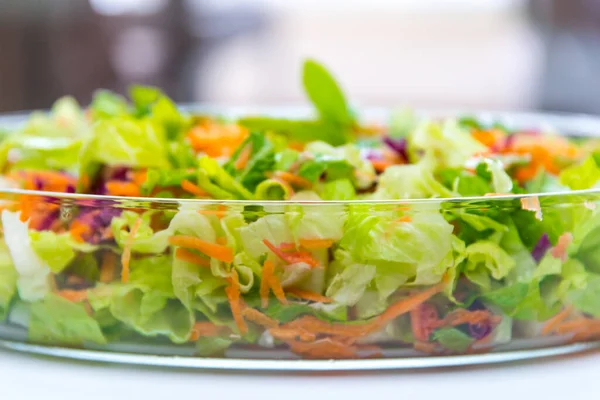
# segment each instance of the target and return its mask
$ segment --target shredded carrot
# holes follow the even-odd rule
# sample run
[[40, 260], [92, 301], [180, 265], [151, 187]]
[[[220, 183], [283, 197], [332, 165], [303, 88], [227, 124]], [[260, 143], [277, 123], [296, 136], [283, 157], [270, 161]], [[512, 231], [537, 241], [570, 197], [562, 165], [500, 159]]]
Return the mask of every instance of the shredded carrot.
[[269, 260], [266, 260], [263, 266], [262, 277], [259, 291], [261, 300], [261, 304], [262, 308], [268, 307], [269, 297], [269, 292], [270, 288], [269, 283], [270, 278], [274, 273], [274, 263]]
[[175, 253], [175, 257], [180, 260], [190, 263], [198, 265], [204, 267], [210, 267], [210, 260], [183, 248], [177, 248]]
[[403, 223], [408, 223], [412, 222], [412, 218], [410, 216], [406, 215], [403, 216], [395, 220], [396, 222]]
[[361, 337], [377, 330], [380, 327], [370, 322], [363, 324], [350, 325], [330, 323], [319, 319], [313, 316], [307, 315], [286, 323], [281, 327], [293, 329], [302, 329], [315, 334], [323, 334], [342, 337]]
[[235, 124], [231, 124], [227, 125], [218, 123], [213, 121], [204, 121], [191, 129], [186, 136], [195, 151], [199, 152], [203, 152], [212, 157], [231, 156], [235, 149], [241, 145], [248, 135], [248, 131], [239, 125]]
[[143, 221], [141, 217], [138, 217], [132, 227], [130, 231], [124, 247], [122, 256], [121, 260], [122, 266], [121, 279], [123, 283], [127, 283], [129, 280], [130, 269], [131, 249], [133, 245], [133, 242], [141, 225], [142, 221]]
[[573, 311], [573, 306], [569, 305], [560, 312], [548, 320], [547, 320], [541, 330], [541, 335], [547, 335], [555, 330], [557, 326], [561, 324]]
[[266, 328], [275, 328], [279, 326], [279, 323], [275, 320], [255, 309], [247, 307], [243, 309], [242, 314], [246, 319], [257, 324], [262, 326]]
[[289, 148], [296, 150], [300, 152], [304, 151], [305, 147], [305, 143], [301, 142], [294, 141], [290, 141], [288, 144]]
[[106, 251], [103, 255], [100, 273], [100, 281], [105, 283], [109, 283], [113, 281], [115, 273], [116, 267], [116, 255], [111, 251]]
[[475, 130], [472, 134], [473, 138], [474, 138], [481, 143], [488, 147], [492, 147], [501, 140], [504, 139], [505, 135], [501, 130], [497, 129], [489, 129], [487, 130]]
[[446, 282], [444, 281], [412, 296], [401, 300], [391, 305], [381, 314], [375, 319], [375, 324], [382, 325], [396, 318], [401, 315], [411, 311], [435, 295], [441, 292], [446, 287]]
[[319, 261], [312, 257], [310, 253], [302, 251], [292, 252], [284, 252], [279, 249], [266, 239], [264, 239], [263, 242], [272, 252], [280, 258], [285, 261], [289, 264], [293, 264], [303, 262], [313, 267], [320, 265]]
[[299, 329], [272, 328], [268, 332], [275, 338], [281, 340], [299, 340], [305, 342], [310, 342], [316, 340], [316, 335], [312, 333]]
[[147, 171], [145, 170], [138, 170], [140, 171], [135, 171], [132, 176], [133, 181], [137, 186], [141, 186], [146, 182], [147, 178]]
[[280, 281], [279, 280], [274, 274], [273, 274], [268, 277], [268, 283], [272, 290], [275, 296], [281, 304], [287, 305], [288, 304], [288, 300], [286, 299], [285, 294]]
[[217, 237], [216, 240], [217, 244], [225, 246], [226, 244], [227, 246], [227, 238], [225, 237]]
[[110, 181], [105, 184], [107, 190], [110, 195], [116, 196], [137, 197], [141, 196], [141, 192], [139, 186], [133, 183], [129, 182], [114, 181]]
[[299, 242], [300, 246], [310, 250], [317, 249], [327, 249], [333, 246], [333, 245], [335, 241], [332, 239], [300, 239]]
[[91, 228], [87, 225], [77, 220], [76, 220], [72, 222], [72, 223], [69, 231], [74, 240], [81, 243], [85, 241], [84, 236], [85, 235], [89, 234], [91, 232]]
[[287, 294], [290, 294], [301, 299], [322, 303], [331, 303], [334, 301], [330, 298], [314, 292], [294, 288], [286, 289]]
[[250, 158], [252, 151], [252, 145], [248, 143], [240, 153], [239, 156], [236, 161], [235, 160], [234, 166], [236, 170], [241, 170], [245, 168]]
[[535, 216], [537, 220], [542, 220], [542, 212], [541, 207], [538, 196], [531, 196], [529, 197], [525, 197], [521, 198], [521, 206], [523, 210], [531, 211], [535, 212]]
[[183, 180], [181, 184], [181, 186], [185, 191], [190, 193], [198, 197], [205, 197], [209, 196], [209, 194], [196, 185], [191, 182], [187, 180]]
[[198, 210], [197, 212], [202, 215], [214, 215], [218, 217], [223, 217], [227, 215], [226, 211], [214, 210]]
[[228, 247], [212, 243], [190, 236], [172, 236], [168, 238], [170, 244], [176, 246], [195, 249], [212, 258], [214, 258], [227, 263], [231, 263], [234, 257], [233, 250]]
[[447, 326], [456, 326], [464, 324], [468, 324], [475, 325], [489, 322], [494, 325], [500, 323], [502, 317], [493, 315], [487, 310], [476, 310], [472, 311], [465, 309], [457, 309], [447, 314], [443, 319], [442, 319], [432, 324], [436, 328]]
[[357, 348], [350, 346], [330, 338], [326, 338], [309, 343], [293, 340], [285, 340], [291, 351], [306, 358], [319, 359], [348, 359], [357, 358]]
[[393, 164], [386, 160], [369, 160], [372, 165], [377, 172], [381, 172], [385, 171], [388, 167], [392, 166]]
[[227, 332], [229, 328], [222, 326], [218, 326], [211, 322], [206, 321], [204, 322], [196, 322], [192, 328], [189, 339], [189, 341], [197, 341], [201, 337], [205, 337], [218, 336], [223, 334]]
[[570, 232], [566, 232], [561, 235], [558, 239], [556, 246], [551, 249], [551, 253], [554, 258], [560, 258], [564, 262], [568, 257], [567, 253], [567, 249], [573, 240], [573, 236]]
[[226, 294], [229, 301], [232, 314], [240, 333], [244, 334], [248, 332], [248, 327], [242, 315], [242, 306], [240, 297], [241, 295], [240, 289], [239, 278], [236, 270], [232, 268], [232, 274], [230, 280], [230, 285], [227, 287], [225, 289]]
[[283, 180], [290, 184], [294, 185], [301, 188], [307, 189], [313, 187], [312, 183], [308, 180], [300, 176], [293, 174], [289, 172], [281, 171], [277, 171], [274, 175], [275, 177]]
[[65, 289], [63, 290], [62, 290], [57, 293], [59, 296], [64, 298], [72, 302], [81, 302], [86, 300], [87, 298], [87, 290], [75, 290]]

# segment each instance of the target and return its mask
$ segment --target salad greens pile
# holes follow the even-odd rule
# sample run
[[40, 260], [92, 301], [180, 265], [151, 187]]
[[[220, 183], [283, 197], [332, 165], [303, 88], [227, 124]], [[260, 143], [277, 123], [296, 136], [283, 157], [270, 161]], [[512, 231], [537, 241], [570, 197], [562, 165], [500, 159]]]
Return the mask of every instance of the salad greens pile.
[[[26, 327], [30, 342], [71, 346], [97, 346], [112, 342], [193, 343], [198, 356], [221, 355], [231, 346], [284, 347], [305, 358], [350, 358], [384, 355], [384, 346], [409, 346], [426, 353], [461, 353], [491, 349], [517, 339], [559, 335], [567, 340], [591, 340], [600, 337], [600, 216], [597, 189], [600, 179], [600, 141], [571, 139], [550, 131], [517, 129], [468, 117], [427, 119], [405, 109], [392, 113], [386, 126], [367, 125], [352, 108], [334, 77], [319, 62], [305, 62], [302, 82], [315, 111], [312, 118], [294, 120], [251, 115], [233, 119], [185, 112], [157, 88], [133, 86], [128, 99], [108, 91], [99, 91], [86, 109], [69, 97], [59, 100], [49, 113], [33, 113], [22, 127], [4, 136], [0, 145], [1, 184], [5, 193], [1, 213], [3, 236], [0, 246], [0, 321]], [[70, 198], [63, 193], [90, 194], [97, 196]]]

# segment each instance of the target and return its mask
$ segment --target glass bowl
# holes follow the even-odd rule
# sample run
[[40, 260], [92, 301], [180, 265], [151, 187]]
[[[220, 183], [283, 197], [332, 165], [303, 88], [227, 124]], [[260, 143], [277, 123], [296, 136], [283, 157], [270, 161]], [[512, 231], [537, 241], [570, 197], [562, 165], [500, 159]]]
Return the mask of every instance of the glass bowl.
[[[600, 321], [595, 314], [600, 307], [600, 258], [581, 249], [594, 249], [600, 237], [599, 212], [600, 190], [532, 195], [390, 201], [305, 201], [289, 202], [221, 201], [115, 197], [3, 189], [1, 193], [3, 247], [29, 249], [24, 252], [7, 251], [0, 265], [0, 326], [0, 344], [9, 349], [81, 359], [168, 366], [237, 369], [310, 370], [413, 368], [488, 363], [562, 354], [596, 348], [600, 335]], [[600, 132], [600, 120], [591, 117], [530, 114], [479, 113], [478, 118], [499, 121], [512, 128], [535, 128], [548, 124], [567, 135], [590, 136]], [[519, 231], [501, 228], [489, 238], [502, 243], [507, 252], [499, 257], [484, 247], [468, 250], [477, 255], [462, 263], [456, 258], [465, 256], [445, 234], [455, 229], [480, 229], [477, 222], [489, 215], [504, 216], [509, 227], [519, 225]], [[80, 243], [75, 252], [63, 251], [62, 239], [35, 241], [44, 231], [29, 233], [17, 213], [26, 203], [37, 226], [46, 226], [44, 219], [67, 231], [83, 217], [95, 221], [93, 230], [78, 232], [94, 245]], [[577, 216], [582, 222], [572, 233], [557, 226], [569, 216]], [[497, 269], [491, 281], [479, 282], [477, 272], [485, 264]], [[46, 266], [35, 254], [40, 251], [54, 252], [57, 261]], [[561, 240], [578, 240], [576, 248], [560, 252]], [[386, 111], [376, 110], [366, 113], [369, 120], [380, 121]], [[0, 126], [20, 124], [21, 116], [7, 116]], [[307, 227], [324, 233], [316, 239], [301, 233]], [[131, 235], [147, 238], [132, 247], [126, 245]], [[359, 262], [347, 259], [347, 253], [372, 259]], [[434, 247], [428, 246], [422, 230], [434, 237]], [[4, 265], [14, 263], [17, 273], [13, 277]], [[540, 240], [539, 232], [552, 228], [545, 241]], [[386, 261], [373, 259], [378, 252], [387, 253]], [[123, 246], [106, 244], [111, 236]], [[511, 265], [510, 274], [500, 271], [506, 263]], [[171, 228], [176, 218], [181, 228], [176, 232]], [[538, 243], [532, 251], [525, 244]], [[453, 113], [428, 113], [443, 116]]]

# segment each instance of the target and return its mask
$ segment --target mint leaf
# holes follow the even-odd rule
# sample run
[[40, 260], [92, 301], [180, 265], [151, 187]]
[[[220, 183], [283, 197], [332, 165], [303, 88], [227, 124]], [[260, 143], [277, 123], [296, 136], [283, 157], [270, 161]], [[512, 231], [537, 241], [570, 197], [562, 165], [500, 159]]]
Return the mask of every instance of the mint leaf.
[[238, 120], [238, 123], [252, 131], [260, 131], [258, 132], [272, 131], [280, 133], [286, 136], [290, 139], [302, 142], [308, 142], [318, 140], [323, 141], [335, 146], [345, 144], [348, 140], [348, 134], [344, 134], [337, 125], [326, 121], [306, 121], [277, 118], [263, 117], [247, 117]]
[[349, 126], [354, 123], [354, 119], [350, 112], [344, 95], [341, 89], [331, 74], [327, 71], [325, 67], [313, 60], [308, 60], [304, 62], [303, 73], [303, 80], [305, 91], [324, 121], [329, 121], [344, 126]]

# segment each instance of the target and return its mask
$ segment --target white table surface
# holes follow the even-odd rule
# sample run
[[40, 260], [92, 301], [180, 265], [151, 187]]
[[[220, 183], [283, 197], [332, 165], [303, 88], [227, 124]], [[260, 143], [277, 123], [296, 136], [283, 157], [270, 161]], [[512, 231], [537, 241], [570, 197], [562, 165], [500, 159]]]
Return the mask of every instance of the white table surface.
[[0, 350], [0, 399], [85, 400], [151, 399], [170, 400], [190, 399], [207, 400], [243, 399], [278, 400], [355, 399], [370, 400], [376, 397], [386, 400], [418, 399], [505, 400], [599, 399], [600, 395], [597, 384], [600, 379], [600, 351], [537, 361], [456, 369], [359, 373], [326, 373], [283, 374], [265, 373], [260, 374], [213, 372], [194, 370], [147, 368], [72, 361], [35, 356]]

